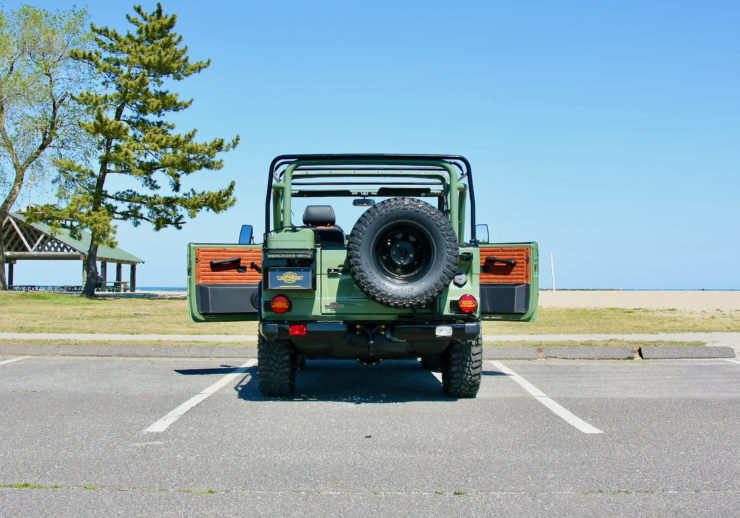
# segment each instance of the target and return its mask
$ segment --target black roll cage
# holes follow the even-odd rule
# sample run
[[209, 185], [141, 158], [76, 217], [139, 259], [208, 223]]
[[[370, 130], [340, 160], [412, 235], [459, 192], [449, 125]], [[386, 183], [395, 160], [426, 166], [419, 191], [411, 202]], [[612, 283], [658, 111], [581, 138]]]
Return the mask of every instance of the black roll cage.
[[[312, 161], [333, 160], [357, 160], [361, 162], [368, 160], [377, 161], [382, 164], [383, 160], [419, 160], [442, 161], [453, 165], [461, 171], [460, 179], [467, 177], [470, 203], [471, 243], [477, 243], [476, 235], [475, 200], [471, 165], [467, 159], [460, 155], [424, 154], [295, 154], [291, 155], [279, 155], [272, 160], [269, 172], [266, 198], [265, 215], [265, 233], [270, 232], [271, 218], [271, 208], [273, 179], [277, 178], [279, 169], [296, 161], [308, 160]], [[341, 170], [344, 165], [337, 165], [336, 169]], [[329, 170], [335, 169], [330, 165], [325, 168]], [[389, 170], [399, 170], [394, 167]]]

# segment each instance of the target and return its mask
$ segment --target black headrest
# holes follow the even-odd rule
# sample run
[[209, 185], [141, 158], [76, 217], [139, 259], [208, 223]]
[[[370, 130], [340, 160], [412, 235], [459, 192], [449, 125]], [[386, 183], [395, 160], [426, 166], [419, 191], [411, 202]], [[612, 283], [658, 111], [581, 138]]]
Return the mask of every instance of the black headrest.
[[305, 208], [303, 219], [303, 224], [311, 226], [321, 226], [334, 225], [336, 220], [334, 211], [332, 207], [328, 205], [310, 205]]

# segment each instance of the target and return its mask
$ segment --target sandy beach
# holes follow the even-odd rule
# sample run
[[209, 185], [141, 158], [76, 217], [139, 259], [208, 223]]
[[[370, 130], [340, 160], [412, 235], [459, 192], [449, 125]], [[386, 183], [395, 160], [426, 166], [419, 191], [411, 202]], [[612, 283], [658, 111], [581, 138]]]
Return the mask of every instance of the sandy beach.
[[681, 311], [707, 311], [711, 310], [734, 311], [740, 310], [740, 291], [601, 291], [597, 290], [575, 291], [559, 291], [541, 290], [539, 296], [539, 307], [604, 308], [611, 307], [657, 309], [675, 309]]

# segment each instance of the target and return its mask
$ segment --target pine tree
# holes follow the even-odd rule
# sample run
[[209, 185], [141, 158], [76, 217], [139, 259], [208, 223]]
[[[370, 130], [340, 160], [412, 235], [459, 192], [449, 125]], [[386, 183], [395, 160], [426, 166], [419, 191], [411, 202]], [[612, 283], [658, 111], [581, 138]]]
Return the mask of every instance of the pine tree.
[[[115, 247], [116, 221], [128, 221], [135, 226], [148, 221], [156, 231], [168, 227], [181, 228], [187, 217], [192, 218], [205, 208], [217, 213], [235, 204], [233, 181], [219, 191], [184, 190], [181, 182], [186, 176], [201, 170], [219, 170], [223, 165], [217, 154], [233, 149], [238, 143], [238, 136], [229, 142], [219, 138], [206, 142], [196, 142], [196, 130], [181, 134], [175, 132], [175, 125], [167, 120], [167, 115], [187, 109], [193, 100], [183, 100], [165, 87], [173, 81], [180, 81], [207, 68], [211, 60], [190, 62], [181, 36], [174, 31], [177, 16], [164, 14], [160, 3], [148, 14], [139, 6], [134, 7], [135, 14], [126, 17], [136, 30], [123, 35], [113, 29], [91, 25], [94, 44], [93, 50], [73, 53], [76, 58], [90, 65], [101, 79], [100, 87], [77, 95], [75, 99], [88, 110], [92, 120], [81, 125], [97, 143], [98, 156], [96, 166], [72, 160], [59, 160], [59, 197], [64, 206], [43, 205], [30, 217], [56, 225], [65, 220], [73, 222], [72, 233], [78, 235], [83, 228], [91, 233], [92, 239], [85, 262], [86, 281], [82, 291], [84, 295], [93, 297], [97, 278], [97, 250], [100, 243]], [[117, 190], [106, 189], [106, 181], [114, 177]], [[127, 182], [137, 187], [117, 188]]]

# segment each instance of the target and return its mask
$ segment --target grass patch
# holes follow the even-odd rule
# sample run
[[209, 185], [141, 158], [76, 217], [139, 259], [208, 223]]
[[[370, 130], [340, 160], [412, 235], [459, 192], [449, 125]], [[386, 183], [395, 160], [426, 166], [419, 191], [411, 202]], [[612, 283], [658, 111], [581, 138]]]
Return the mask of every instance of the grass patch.
[[[190, 320], [187, 300], [183, 298], [122, 298], [101, 296], [93, 299], [72, 295], [49, 293], [30, 293], [0, 292], [0, 332], [36, 333], [131, 334], [193, 334], [256, 335], [257, 322], [194, 323]], [[539, 309], [537, 322], [505, 322], [487, 321], [483, 323], [483, 334], [520, 334], [601, 333], [612, 334], [635, 333], [718, 332], [740, 332], [740, 311], [713, 310], [689, 313], [672, 310], [658, 310], [615, 308], [559, 308], [545, 307]]]
[[49, 293], [26, 293], [0, 292], [0, 312], [4, 317], [0, 322], [0, 332], [37, 333], [71, 333], [94, 334], [104, 333], [127, 334], [256, 334], [258, 325], [254, 322], [228, 322], [213, 324], [196, 324], [190, 320], [187, 300], [182, 298], [158, 298], [154, 299], [136, 298], [97, 297], [93, 299], [78, 296]]
[[483, 322], [483, 334], [582, 334], [597, 333], [614, 334], [637, 333], [719, 332], [740, 332], [740, 312], [718, 310], [687, 313], [668, 310], [656, 310], [624, 308], [559, 308], [545, 307], [538, 310], [537, 322], [505, 322], [487, 321]]

